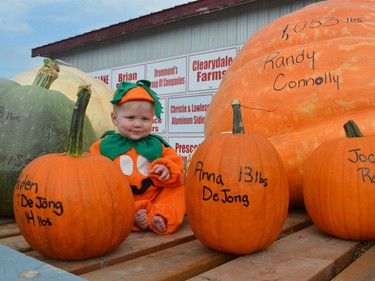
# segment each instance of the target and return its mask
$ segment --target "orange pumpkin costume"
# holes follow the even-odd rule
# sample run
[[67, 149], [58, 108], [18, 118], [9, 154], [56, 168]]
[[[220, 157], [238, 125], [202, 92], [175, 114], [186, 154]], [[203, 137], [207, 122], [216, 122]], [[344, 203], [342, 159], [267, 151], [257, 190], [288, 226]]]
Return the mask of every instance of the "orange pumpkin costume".
[[[147, 213], [148, 223], [149, 229], [160, 234], [167, 234], [175, 232], [181, 224], [185, 215], [185, 187], [182, 183], [183, 177], [183, 160], [176, 152], [162, 137], [152, 134], [140, 140], [135, 141], [128, 139], [113, 131], [108, 131], [105, 135], [91, 146], [90, 151], [92, 153], [102, 154], [113, 160], [128, 177], [135, 201], [135, 212], [141, 209], [145, 209]], [[156, 116], [160, 118], [160, 113], [161, 107], [154, 91], [152, 96], [146, 93], [150, 90], [146, 80], [137, 81], [137, 84], [126, 82], [121, 83], [112, 103], [120, 104], [129, 100], [150, 100], [150, 96], [155, 104], [159, 103], [155, 108], [156, 112]], [[170, 175], [170, 179], [160, 182], [158, 174], [150, 174], [149, 171], [157, 164], [163, 164], [169, 169]], [[167, 230], [161, 233], [154, 229], [151, 223], [152, 218], [157, 215], [161, 216], [166, 220]], [[132, 231], [142, 231], [135, 224]]]

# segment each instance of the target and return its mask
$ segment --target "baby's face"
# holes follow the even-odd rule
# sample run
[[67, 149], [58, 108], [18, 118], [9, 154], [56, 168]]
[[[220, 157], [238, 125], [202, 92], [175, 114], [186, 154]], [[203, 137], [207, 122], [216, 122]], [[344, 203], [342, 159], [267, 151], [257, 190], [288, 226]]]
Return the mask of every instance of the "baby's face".
[[147, 136], [151, 133], [154, 113], [154, 107], [152, 103], [148, 101], [139, 100], [135, 101], [129, 101], [122, 104], [114, 107], [114, 110], [111, 115], [113, 124], [118, 127], [118, 130], [121, 135], [127, 138], [134, 140], [138, 140], [143, 138]]

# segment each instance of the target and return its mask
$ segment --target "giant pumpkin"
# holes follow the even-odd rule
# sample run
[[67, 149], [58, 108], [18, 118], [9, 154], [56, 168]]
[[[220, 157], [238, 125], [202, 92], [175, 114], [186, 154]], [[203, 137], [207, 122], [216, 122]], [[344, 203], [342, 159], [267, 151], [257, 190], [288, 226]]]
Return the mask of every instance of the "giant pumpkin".
[[[110, 102], [112, 99], [114, 94], [114, 90], [102, 81], [74, 67], [62, 65], [59, 65], [59, 78], [51, 85], [50, 89], [61, 92], [74, 102], [76, 99], [76, 93], [77, 89], [80, 85], [87, 84], [91, 85], [92, 97], [87, 109], [86, 113], [95, 131], [97, 138], [99, 138], [106, 130], [116, 129], [113, 124], [110, 117], [112, 110], [112, 106]], [[23, 85], [29, 85], [33, 80], [39, 68], [35, 68], [19, 74], [11, 78], [13, 80]]]
[[[41, 155], [52, 152], [61, 152], [66, 150], [68, 142], [69, 130], [72, 110], [75, 103], [58, 91], [49, 90], [49, 87], [58, 76], [55, 65], [46, 60], [44, 65], [36, 75], [33, 85], [21, 85], [14, 81], [0, 78], [0, 130], [1, 134], [0, 139], [0, 215], [13, 217], [13, 189], [16, 182], [17, 178], [24, 167], [32, 160]], [[85, 150], [89, 150], [90, 145], [97, 139], [95, 133], [89, 120], [85, 121], [85, 136], [83, 143]]]
[[81, 86], [72, 119], [68, 145], [65, 153], [50, 153], [39, 157], [30, 162], [23, 170], [15, 186], [14, 193], [14, 211], [17, 224], [26, 241], [36, 250], [52, 258], [71, 260], [84, 259], [103, 255], [111, 251], [119, 245], [130, 233], [134, 218], [134, 201], [130, 186], [126, 177], [110, 159], [98, 154], [91, 154], [83, 151], [82, 139], [84, 134], [83, 129], [85, 111], [90, 98], [90, 88], [86, 86]]
[[288, 209], [288, 185], [286, 173], [282, 162], [277, 152], [271, 143], [264, 137], [254, 134], [248, 134], [243, 131], [239, 100], [234, 100], [232, 104], [233, 108], [233, 133], [220, 133], [207, 137], [197, 148], [191, 158], [186, 175], [186, 210], [189, 223], [196, 237], [207, 247], [220, 251], [233, 254], [245, 254], [264, 249], [273, 243], [280, 233], [286, 218]]
[[362, 131], [367, 134], [375, 133], [375, 122], [373, 117], [375, 112], [375, 57], [375, 1], [349, 1], [331, 0], [310, 5], [302, 9], [280, 18], [269, 24], [250, 37], [226, 72], [217, 92], [214, 96], [207, 113], [204, 126], [205, 136], [210, 136], [216, 133], [230, 130], [231, 122], [225, 117], [232, 111], [227, 102], [238, 96], [246, 105], [274, 110], [270, 113], [259, 111], [247, 111], [243, 118], [245, 128], [247, 132], [260, 134], [268, 138], [275, 146], [282, 158], [288, 174], [291, 205], [303, 205], [303, 193], [302, 188], [303, 164], [308, 156], [322, 141], [344, 135], [336, 126], [351, 118], [361, 122]]
[[314, 150], [306, 162], [304, 169], [304, 198], [307, 211], [312, 220], [319, 229], [329, 234], [343, 239], [362, 240], [375, 240], [375, 195], [374, 189], [375, 181], [375, 136], [363, 136], [361, 132], [354, 121], [350, 120], [344, 126], [346, 133], [346, 137], [337, 138], [325, 141]]

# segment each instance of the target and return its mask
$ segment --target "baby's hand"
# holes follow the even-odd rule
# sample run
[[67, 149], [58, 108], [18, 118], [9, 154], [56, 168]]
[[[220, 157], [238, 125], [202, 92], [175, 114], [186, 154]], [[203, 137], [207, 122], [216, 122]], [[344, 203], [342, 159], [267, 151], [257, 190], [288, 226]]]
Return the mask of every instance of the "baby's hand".
[[155, 164], [153, 168], [150, 171], [150, 173], [157, 174], [159, 174], [159, 180], [164, 181], [168, 180], [170, 177], [170, 172], [168, 168], [165, 165], [161, 164]]

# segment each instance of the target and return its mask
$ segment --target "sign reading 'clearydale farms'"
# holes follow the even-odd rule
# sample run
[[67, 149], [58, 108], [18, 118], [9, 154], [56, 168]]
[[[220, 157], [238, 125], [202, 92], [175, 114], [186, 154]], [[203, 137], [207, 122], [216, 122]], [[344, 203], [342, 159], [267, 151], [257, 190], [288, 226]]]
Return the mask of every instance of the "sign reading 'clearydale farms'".
[[226, 49], [219, 51], [213, 51], [192, 55], [189, 56], [189, 84], [188, 92], [207, 90], [212, 90], [217, 89], [227, 69], [233, 60], [237, 53], [237, 48], [236, 47], [232, 48]]
[[143, 62], [135, 65], [131, 65], [110, 69], [93, 72], [90, 74], [106, 83], [114, 89], [118, 88], [119, 83], [124, 82], [135, 82], [139, 80], [145, 79], [150, 81], [152, 89], [158, 94], [164, 111], [160, 119], [154, 118], [152, 128], [152, 132], [162, 136], [176, 149], [177, 153], [183, 157], [186, 162], [191, 152], [204, 140], [204, 121], [207, 110], [212, 98], [220, 84], [222, 78], [235, 57], [240, 46], [234, 46], [234, 47], [191, 54], [184, 56], [168, 58], [156, 61]]

